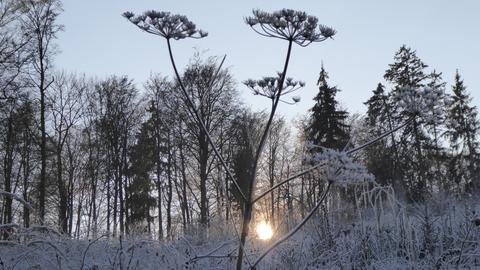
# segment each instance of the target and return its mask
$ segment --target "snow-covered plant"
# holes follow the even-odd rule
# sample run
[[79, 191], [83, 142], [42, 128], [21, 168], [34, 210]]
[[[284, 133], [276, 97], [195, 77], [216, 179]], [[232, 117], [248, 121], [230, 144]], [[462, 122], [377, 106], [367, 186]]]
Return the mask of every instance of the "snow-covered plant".
[[316, 163], [324, 163], [325, 165], [321, 171], [322, 174], [325, 175], [326, 180], [335, 185], [342, 186], [359, 184], [363, 184], [367, 182], [373, 182], [375, 179], [373, 175], [369, 173], [366, 167], [356, 162], [354, 162], [352, 158], [348, 156], [348, 153], [344, 151], [339, 151], [332, 149], [325, 148], [320, 152], [315, 154], [312, 160]]
[[418, 88], [406, 87], [401, 87], [394, 92], [393, 100], [396, 102], [398, 108], [399, 108], [405, 113], [409, 115], [418, 115], [423, 112], [423, 94], [422, 90]]
[[422, 118], [425, 122], [430, 123], [438, 121], [438, 118], [441, 114], [442, 98], [441, 99], [442, 93], [437, 89], [433, 89], [428, 87], [422, 88], [403, 87], [398, 89], [394, 93], [393, 99], [396, 103], [403, 113], [410, 117], [415, 116]]
[[442, 89], [426, 88], [424, 92], [425, 108], [427, 112], [423, 114], [424, 119], [426, 123], [431, 125], [435, 124], [438, 125], [442, 118], [444, 114], [444, 110], [447, 105], [444, 98], [445, 94]]
[[336, 34], [336, 30], [324, 25], [318, 25], [318, 20], [316, 17], [308, 15], [304, 12], [287, 9], [282, 9], [282, 10], [270, 13], [259, 10], [253, 10], [253, 16], [245, 18], [245, 21], [254, 31], [263, 36], [278, 38], [294, 42], [299, 45], [304, 47], [307, 46], [313, 42], [320, 42], [332, 37]]
[[[392, 133], [406, 125], [407, 123], [357, 148], [344, 152], [338, 152], [331, 150], [325, 151], [323, 156], [319, 156], [316, 164], [305, 170], [287, 178], [254, 198], [258, 166], [277, 108], [282, 96], [293, 92], [303, 87], [304, 83], [286, 77], [293, 43], [303, 47], [315, 42], [320, 42], [333, 37], [336, 31], [329, 27], [318, 24], [318, 19], [303, 12], [285, 9], [271, 13], [255, 10], [252, 17], [248, 17], [244, 20], [254, 31], [263, 36], [281, 39], [288, 41], [288, 47], [283, 68], [277, 77], [265, 77], [259, 80], [248, 80], [244, 82], [254, 93], [268, 98], [272, 101], [270, 113], [252, 160], [252, 170], [251, 179], [246, 179], [249, 185], [244, 193], [220, 154], [195, 106], [187, 92], [177, 69], [172, 50], [171, 41], [187, 38], [201, 38], [207, 36], [205, 32], [198, 30], [195, 25], [184, 16], [171, 14], [167, 12], [148, 11], [138, 17], [130, 12], [126, 12], [122, 15], [142, 30], [162, 37], [166, 39], [170, 58], [177, 80], [186, 102], [196, 120], [201, 125], [216, 156], [224, 168], [228, 176], [235, 185], [243, 200], [242, 227], [238, 249], [236, 269], [242, 269], [245, 245], [252, 219], [253, 205], [266, 195], [288, 182], [315, 170], [328, 163], [327, 178], [329, 182], [327, 188], [319, 201], [299, 224], [272, 244], [258, 257], [251, 267], [255, 268], [265, 256], [300, 230], [318, 209], [325, 199], [331, 185], [362, 182], [374, 180], [364, 167], [356, 164], [347, 155], [362, 149]], [[216, 74], [207, 87], [210, 90], [216, 78]], [[300, 97], [293, 97], [293, 102], [300, 102]]]

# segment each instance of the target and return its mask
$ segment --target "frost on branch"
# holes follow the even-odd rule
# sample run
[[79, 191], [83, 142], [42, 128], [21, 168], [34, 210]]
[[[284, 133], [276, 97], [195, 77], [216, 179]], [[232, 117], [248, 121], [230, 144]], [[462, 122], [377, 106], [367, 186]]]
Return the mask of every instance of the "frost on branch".
[[435, 124], [439, 125], [441, 121], [444, 112], [443, 109], [448, 106], [448, 101], [444, 97], [444, 93], [442, 89], [426, 88], [424, 91], [424, 96], [426, 113], [424, 114], [424, 118], [427, 124]]
[[[254, 80], [250, 79], [243, 82], [249, 89], [251, 89], [254, 95], [260, 95], [269, 98], [273, 100], [277, 96], [280, 82], [281, 80], [281, 73], [278, 73], [278, 77], [264, 77], [259, 80]], [[281, 96], [294, 92], [304, 87], [305, 83], [301, 81], [296, 81], [291, 78], [286, 78], [281, 92], [280, 93]], [[301, 98], [297, 97], [293, 97], [294, 103], [299, 102]]]
[[167, 12], [152, 11], [145, 11], [142, 15], [136, 15], [131, 12], [127, 12], [123, 13], [123, 17], [127, 18], [131, 22], [141, 29], [149, 33], [161, 36], [167, 39], [172, 39], [178, 40], [186, 38], [202, 38], [207, 36], [207, 32], [197, 29], [195, 24], [189, 20], [186, 16], [175, 14], [171, 14]]
[[320, 42], [333, 37], [337, 32], [333, 29], [323, 25], [319, 25], [316, 17], [308, 15], [304, 12], [291, 10], [292, 9], [282, 9], [282, 10], [270, 13], [259, 10], [253, 10], [253, 16], [245, 18], [245, 22], [256, 32], [262, 36], [278, 38], [294, 42], [299, 45], [304, 47], [313, 42]]
[[441, 103], [440, 103], [442, 99], [438, 97], [442, 94], [431, 88], [422, 88], [424, 89], [408, 87], [403, 87], [394, 92], [393, 98], [399, 108], [408, 116], [418, 116], [428, 123], [438, 121], [437, 117], [441, 114], [440, 109]]
[[324, 163], [325, 165], [322, 170], [322, 173], [331, 184], [342, 186], [360, 184], [371, 182], [375, 180], [374, 176], [367, 171], [366, 167], [353, 161], [347, 154], [345, 151], [339, 151], [327, 148], [323, 148], [322, 152], [314, 154], [313, 161], [316, 163]]

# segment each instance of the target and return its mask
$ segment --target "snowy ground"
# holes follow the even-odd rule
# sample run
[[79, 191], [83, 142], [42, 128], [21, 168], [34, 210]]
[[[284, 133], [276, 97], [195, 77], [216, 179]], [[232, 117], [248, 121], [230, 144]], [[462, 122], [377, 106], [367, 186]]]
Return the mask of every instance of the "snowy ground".
[[[351, 222], [340, 224], [334, 213], [328, 213], [328, 221], [321, 213], [289, 241], [278, 248], [261, 263], [259, 269], [480, 269], [480, 202], [473, 200], [449, 203], [444, 200], [435, 200], [427, 204], [407, 207], [383, 203], [363, 211]], [[34, 227], [28, 230], [17, 227], [15, 236], [9, 241], [0, 241], [0, 269], [132, 269], [233, 269], [235, 264], [236, 246], [235, 234], [216, 229], [212, 231], [210, 238], [203, 244], [194, 237], [188, 236], [166, 243], [145, 239], [107, 239], [103, 237], [90, 240], [73, 240], [41, 227]], [[255, 259], [268, 244], [255, 239], [249, 245], [244, 269], [248, 269], [250, 262]]]

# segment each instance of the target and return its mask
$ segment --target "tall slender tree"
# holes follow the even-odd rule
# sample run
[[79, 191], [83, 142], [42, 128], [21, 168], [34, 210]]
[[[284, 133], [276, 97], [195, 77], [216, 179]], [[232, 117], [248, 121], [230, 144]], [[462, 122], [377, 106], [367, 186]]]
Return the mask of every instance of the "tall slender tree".
[[[465, 178], [465, 182], [471, 186], [479, 187], [478, 179], [479, 161], [479, 151], [478, 134], [480, 127], [477, 108], [471, 104], [472, 100], [457, 69], [455, 76], [455, 81], [452, 87], [453, 92], [448, 110], [447, 126], [448, 128], [447, 134], [451, 144], [455, 152], [454, 157], [456, 166], [454, 166], [455, 173], [452, 174], [458, 178], [457, 182], [462, 182], [461, 178]], [[463, 175], [462, 168], [465, 163], [468, 174]], [[477, 179], [476, 183], [473, 182]]]
[[[429, 177], [432, 182], [431, 185], [444, 186], [445, 178], [445, 173], [443, 168], [443, 164], [445, 160], [444, 149], [443, 144], [444, 130], [446, 114], [446, 108], [447, 96], [445, 92], [445, 87], [446, 83], [442, 79], [442, 73], [436, 72], [435, 70], [430, 73], [427, 81], [428, 93], [429, 97], [436, 100], [436, 102], [428, 102], [426, 107], [425, 118], [425, 127], [427, 132], [431, 134], [431, 145], [426, 153], [432, 158], [430, 159], [434, 161], [430, 169], [431, 172]], [[436, 184], [432, 181], [437, 181]]]
[[[392, 133], [389, 140], [391, 141], [385, 140], [377, 144], [366, 149], [367, 161], [368, 168], [375, 176], [377, 182], [384, 184], [391, 184], [398, 190], [397, 184], [398, 184], [397, 178], [399, 174], [396, 168], [399, 161], [396, 138]], [[390, 103], [389, 97], [385, 90], [385, 86], [379, 83], [373, 93], [369, 100], [364, 103], [367, 107], [367, 114], [365, 120], [369, 135], [378, 136], [393, 128], [394, 124], [392, 117], [392, 106]]]
[[[423, 126], [424, 122], [424, 118], [418, 117], [419, 109], [418, 105], [422, 102], [422, 96], [421, 89], [425, 86], [428, 76], [425, 72], [425, 68], [429, 67], [417, 56], [416, 51], [404, 45], [395, 53], [394, 59], [394, 63], [390, 64], [383, 77], [394, 86], [391, 93], [392, 100], [395, 104], [393, 113], [397, 123], [409, 119], [413, 119], [412, 125], [405, 129], [401, 137], [402, 147], [399, 151], [404, 158], [402, 167], [398, 169], [403, 171], [408, 184], [409, 199], [414, 200], [419, 200], [423, 199], [426, 192], [427, 171], [429, 169], [423, 148], [430, 143], [427, 135]], [[408, 95], [411, 102], [405, 104], [401, 101]], [[414, 159], [407, 153], [413, 150], [415, 154]]]
[[[224, 69], [217, 72], [219, 68], [212, 57], [203, 62], [197, 55], [193, 60], [191, 65], [188, 66], [183, 75], [183, 81], [184, 85], [189, 92], [190, 98], [196, 106], [201, 121], [205, 124], [206, 130], [196, 121], [190, 117], [186, 119], [186, 125], [193, 137], [195, 149], [196, 153], [192, 153], [198, 161], [200, 196], [200, 223], [204, 225], [208, 224], [207, 180], [211, 177], [210, 168], [213, 161], [213, 149], [210, 147], [206, 132], [211, 135], [214, 142], [218, 144], [220, 129], [222, 123], [232, 118], [237, 98], [237, 93], [234, 87], [232, 76], [228, 70]], [[185, 115], [190, 113], [189, 109]]]
[[321, 71], [317, 83], [319, 87], [319, 91], [313, 100], [316, 102], [314, 106], [311, 110], [310, 122], [308, 126], [308, 132], [310, 141], [314, 144], [322, 147], [340, 150], [346, 144], [349, 139], [349, 127], [346, 121], [349, 113], [339, 108], [338, 102], [336, 99], [336, 95], [340, 90], [336, 87], [330, 87], [327, 81], [329, 77], [322, 63]]
[[155, 199], [152, 195], [152, 183], [150, 175], [154, 168], [154, 154], [155, 144], [152, 125], [154, 123], [151, 118], [141, 125], [140, 131], [137, 135], [136, 142], [129, 153], [130, 159], [130, 166], [128, 172], [131, 178], [131, 182], [128, 187], [128, 203], [130, 211], [129, 223], [134, 232], [145, 233], [150, 233], [150, 211], [155, 205]]
[[[136, 130], [139, 118], [140, 101], [138, 96], [138, 92], [131, 80], [124, 76], [122, 77], [113, 76], [97, 85], [96, 88], [96, 97], [99, 103], [98, 119], [97, 122], [102, 137], [102, 141], [105, 145], [106, 172], [107, 176], [106, 182], [107, 190], [107, 231], [115, 236], [119, 229], [122, 236], [125, 231], [125, 220], [126, 210], [125, 199], [127, 195], [125, 192], [126, 186], [127, 159], [129, 148]], [[110, 229], [113, 222], [113, 230]]]
[[57, 23], [57, 19], [62, 9], [61, 2], [57, 0], [44, 0], [42, 1], [28, 0], [23, 2], [26, 12], [22, 19], [22, 28], [26, 36], [30, 36], [28, 46], [32, 56], [31, 60], [33, 73], [30, 81], [32, 88], [38, 89], [40, 104], [40, 126], [41, 136], [40, 145], [41, 167], [39, 186], [39, 210], [40, 222], [43, 223], [45, 219], [46, 209], [47, 166], [47, 142], [46, 119], [46, 92], [54, 80], [51, 72], [52, 66], [52, 58], [55, 52], [55, 47], [54, 42], [56, 35], [63, 27]]
[[58, 212], [58, 223], [63, 233], [68, 233], [68, 217], [69, 213], [68, 209], [69, 203], [68, 204], [69, 193], [67, 177], [64, 174], [65, 145], [76, 125], [80, 122], [83, 111], [83, 97], [86, 87], [85, 79], [64, 73], [60, 73], [56, 75], [56, 79], [46, 97], [51, 109], [52, 124], [54, 132], [52, 141], [54, 145], [56, 172], [56, 182], [58, 190], [59, 201]]

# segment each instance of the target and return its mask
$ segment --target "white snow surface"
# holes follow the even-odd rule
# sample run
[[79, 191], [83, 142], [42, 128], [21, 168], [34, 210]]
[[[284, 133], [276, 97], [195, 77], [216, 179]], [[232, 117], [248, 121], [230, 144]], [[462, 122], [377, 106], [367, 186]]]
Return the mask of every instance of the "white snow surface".
[[[407, 206], [397, 201], [389, 190], [385, 189], [370, 190], [361, 200], [369, 205], [360, 211], [353, 211], [353, 207], [346, 204], [326, 213], [321, 211], [298, 233], [288, 241], [277, 248], [262, 261], [257, 269], [480, 269], [480, 200], [468, 199], [454, 202], [451, 198], [435, 198], [426, 203]], [[9, 240], [0, 241], [0, 269], [16, 270], [29, 269], [77, 269], [92, 270], [117, 269], [234, 269], [237, 243], [235, 229], [219, 224], [211, 226], [207, 240], [202, 241], [194, 234], [163, 242], [140, 237], [116, 238], [98, 237], [93, 239], [78, 240], [69, 238], [44, 227], [23, 228], [9, 223], [0, 229], [14, 230]], [[248, 243], [244, 268], [249, 270], [249, 264], [270, 244], [252, 238]], [[294, 218], [286, 218], [274, 234], [279, 234], [296, 225]]]

